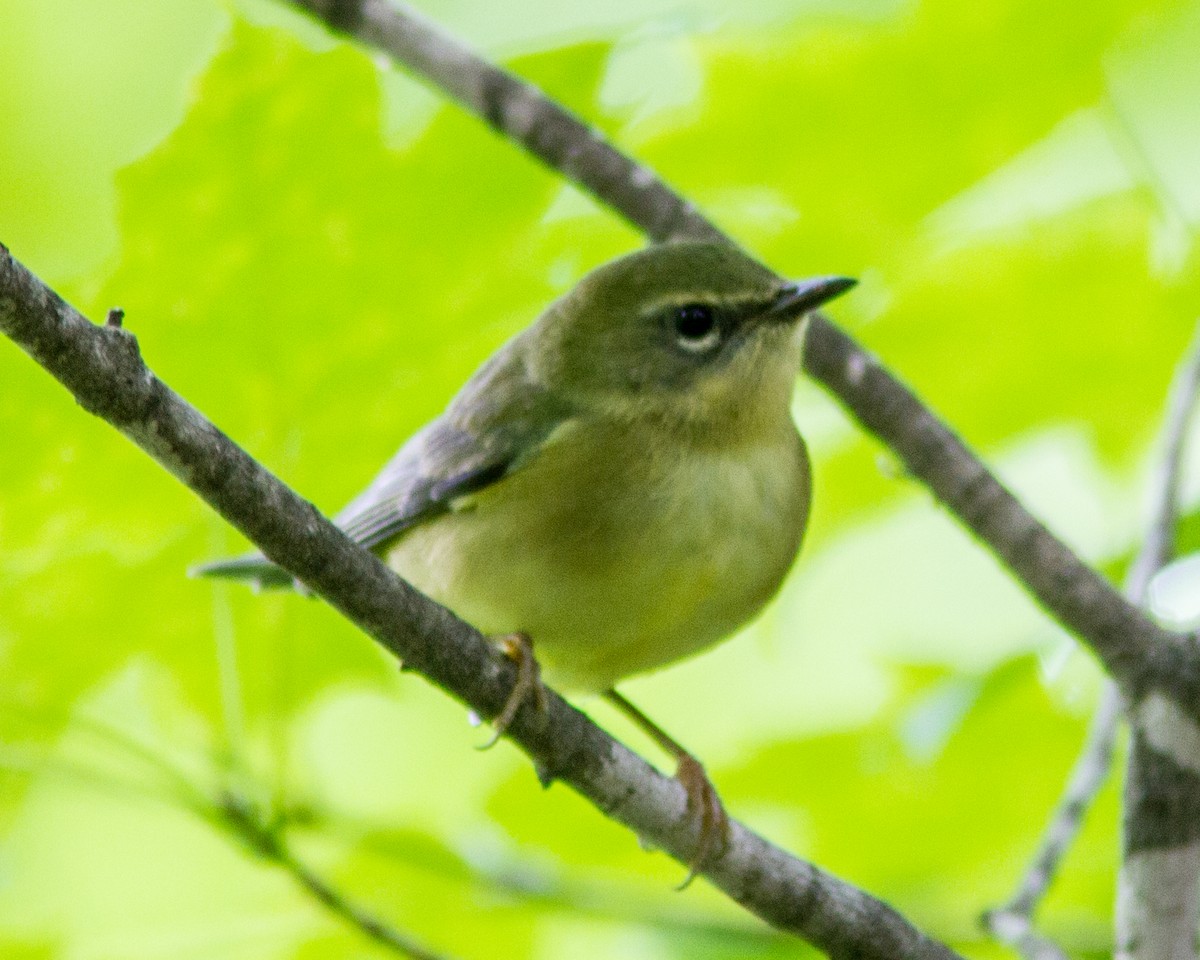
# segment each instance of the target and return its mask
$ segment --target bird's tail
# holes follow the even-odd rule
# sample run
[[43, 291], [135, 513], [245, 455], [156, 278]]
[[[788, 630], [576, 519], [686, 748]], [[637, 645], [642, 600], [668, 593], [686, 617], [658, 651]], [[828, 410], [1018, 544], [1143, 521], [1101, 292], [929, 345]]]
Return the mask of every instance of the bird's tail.
[[189, 569], [189, 575], [193, 576], [216, 577], [234, 580], [249, 584], [257, 589], [270, 589], [296, 586], [292, 575], [260, 554], [256, 553], [233, 558], [210, 562]]

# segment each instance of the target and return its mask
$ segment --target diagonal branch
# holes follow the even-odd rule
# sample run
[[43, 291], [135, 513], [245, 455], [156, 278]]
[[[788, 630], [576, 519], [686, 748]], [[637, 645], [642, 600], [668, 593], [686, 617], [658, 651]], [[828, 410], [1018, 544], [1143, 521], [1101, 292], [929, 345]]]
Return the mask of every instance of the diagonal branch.
[[[379, 559], [356, 545], [309, 504], [276, 479], [159, 379], [144, 365], [135, 339], [125, 328], [90, 323], [0, 247], [0, 329], [68, 388], [84, 408], [112, 424], [214, 508], [276, 562], [414, 670], [487, 718], [499, 714], [517, 677], [514, 663], [496, 655], [478, 632], [398, 578]], [[771, 844], [736, 821], [731, 821], [729, 848], [703, 871], [704, 876], [751, 912], [780, 929], [802, 937], [833, 957], [863, 960], [951, 960], [957, 954], [918, 931], [887, 904]], [[558, 696], [549, 692], [544, 713], [530, 705], [519, 710], [506, 734], [532, 758], [545, 780], [559, 779], [647, 842], [687, 865], [693, 860], [699, 838], [695, 818], [686, 816], [686, 792], [676, 779], [663, 776]]]
[[[1149, 619], [1024, 508], [955, 434], [867, 352], [825, 317], [814, 316], [807, 332], [805, 370], [831, 391], [867, 429], [888, 445], [947, 508], [992, 551], [1050, 614], [1087, 644], [1122, 687], [1136, 694], [1158, 685], [1195, 716], [1200, 717], [1200, 667], [1183, 670], [1177, 657], [1164, 662], [1155, 653], [1170, 647], [1175, 636]], [[494, 65], [408, 7], [385, 0], [288, 0], [292, 5], [315, 15], [330, 27], [396, 59], [551, 168], [565, 175], [654, 240], [725, 235], [654, 173], [620, 152], [596, 131], [528, 83]]]

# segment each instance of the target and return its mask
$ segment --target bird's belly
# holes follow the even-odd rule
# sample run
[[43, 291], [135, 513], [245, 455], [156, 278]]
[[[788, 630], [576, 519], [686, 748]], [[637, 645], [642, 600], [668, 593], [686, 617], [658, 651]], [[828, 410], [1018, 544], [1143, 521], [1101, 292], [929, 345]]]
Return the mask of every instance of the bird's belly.
[[602, 691], [626, 676], [660, 667], [712, 645], [752, 618], [777, 589], [799, 546], [807, 511], [807, 468], [797, 444], [728, 458], [697, 454], [656, 468], [632, 483], [619, 462], [597, 470], [583, 495], [565, 497], [551, 456], [485, 490], [467, 507], [408, 531], [388, 552], [389, 563], [407, 579], [486, 633], [527, 632], [550, 683], [568, 689]]

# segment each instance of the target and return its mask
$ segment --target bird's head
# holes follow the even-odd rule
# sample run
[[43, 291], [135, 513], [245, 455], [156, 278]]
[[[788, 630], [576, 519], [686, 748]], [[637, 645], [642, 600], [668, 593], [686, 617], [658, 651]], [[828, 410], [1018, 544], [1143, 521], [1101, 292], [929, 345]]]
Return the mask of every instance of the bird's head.
[[621, 418], [653, 418], [695, 433], [746, 426], [758, 418], [786, 416], [794, 380], [799, 368], [803, 320], [812, 310], [849, 289], [855, 281], [835, 275], [788, 283], [729, 244], [717, 242], [682, 242], [651, 247], [607, 263], [589, 274], [547, 310], [532, 332], [536, 339], [534, 365], [539, 377], [587, 409]]

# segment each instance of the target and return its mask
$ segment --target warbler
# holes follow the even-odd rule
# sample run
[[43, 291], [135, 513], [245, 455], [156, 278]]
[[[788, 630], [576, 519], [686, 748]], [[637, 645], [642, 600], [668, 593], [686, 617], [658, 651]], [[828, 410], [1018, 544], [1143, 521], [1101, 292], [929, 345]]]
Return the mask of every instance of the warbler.
[[[806, 447], [790, 416], [790, 401], [800, 365], [804, 320], [810, 311], [853, 286], [854, 280], [833, 276], [788, 283], [731, 245], [718, 242], [681, 242], [648, 248], [614, 260], [588, 274], [480, 367], [439, 417], [409, 439], [369, 486], [334, 519], [349, 536], [379, 555], [406, 580], [506, 646], [522, 667], [521, 681], [495, 726], [501, 733], [527, 695], [541, 690], [535, 669], [559, 690], [605, 693], [674, 756], [692, 808], [702, 817], [701, 842], [693, 870], [710, 855], [727, 822], [719, 800], [697, 760], [613, 690], [618, 681], [692, 655], [728, 636], [750, 620], [775, 593], [798, 552], [809, 512], [811, 481]], [[293, 583], [289, 574], [257, 555], [210, 563], [198, 572], [284, 586]]]

